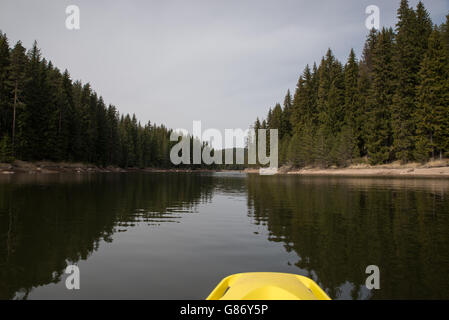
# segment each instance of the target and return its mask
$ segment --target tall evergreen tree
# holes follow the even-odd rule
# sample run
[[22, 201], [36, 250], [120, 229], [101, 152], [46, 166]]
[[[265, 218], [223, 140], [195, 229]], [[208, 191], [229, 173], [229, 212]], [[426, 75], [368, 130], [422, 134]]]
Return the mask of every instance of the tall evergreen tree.
[[281, 121], [280, 128], [279, 136], [280, 134], [280, 139], [284, 138], [286, 136], [290, 136], [292, 131], [292, 128], [290, 120], [292, 111], [292, 98], [290, 92], [290, 90], [288, 90], [286, 95], [284, 99], [283, 108], [281, 115]]
[[345, 92], [345, 123], [356, 130], [357, 107], [358, 108], [357, 101], [357, 88], [359, 73], [359, 69], [356, 57], [353, 49], [352, 48], [349, 57], [344, 69], [344, 76], [345, 84], [344, 82]]
[[416, 112], [418, 138], [417, 145], [416, 156], [418, 160], [424, 161], [428, 160], [430, 156], [434, 159], [436, 152], [442, 159], [444, 152], [449, 151], [449, 56], [442, 42], [440, 33], [436, 27], [429, 38], [428, 49], [421, 64], [421, 69], [419, 73], [420, 82], [418, 88], [417, 104], [418, 108]]
[[10, 88], [10, 94], [13, 98], [12, 103], [12, 113], [11, 136], [12, 146], [14, 152], [15, 139], [16, 133], [16, 128], [17, 114], [18, 108], [22, 109], [25, 107], [24, 100], [25, 98], [24, 93], [26, 82], [29, 78], [26, 73], [26, 68], [28, 61], [26, 55], [26, 50], [19, 40], [11, 52], [11, 63], [9, 69], [8, 83]]
[[448, 52], [449, 52], [449, 14], [447, 15], [446, 16], [446, 21], [441, 26], [441, 32], [442, 40], [443, 44]]
[[372, 164], [384, 163], [391, 159], [391, 147], [392, 143], [391, 122], [391, 107], [394, 90], [395, 71], [393, 69], [393, 40], [394, 36], [392, 28], [388, 29], [383, 28], [378, 37], [373, 54], [373, 82], [370, 89], [369, 98], [367, 102], [369, 106], [367, 129], [368, 134], [367, 139], [367, 148], [369, 159]]
[[429, 16], [422, 3], [423, 2], [419, 2], [416, 13], [412, 8], [409, 8], [407, 0], [402, 0], [398, 12], [398, 22], [396, 28], [395, 64], [394, 66], [397, 77], [397, 83], [393, 100], [392, 111], [393, 148], [397, 158], [404, 162], [413, 159], [415, 130], [416, 124], [413, 116], [416, 110], [415, 99], [416, 87], [418, 82], [417, 75], [419, 70], [419, 66], [427, 46], [427, 40], [431, 30], [432, 26]]
[[376, 29], [371, 29], [365, 43], [361, 60], [359, 64], [359, 73], [357, 87], [357, 97], [358, 113], [356, 118], [357, 120], [357, 126], [360, 131], [358, 138], [358, 146], [361, 156], [365, 156], [368, 154], [367, 145], [368, 138], [370, 134], [369, 121], [369, 116], [371, 112], [369, 101], [370, 97], [372, 82], [374, 73], [373, 70], [373, 64], [374, 50], [378, 40], [379, 33]]
[[8, 84], [7, 86], [8, 76], [8, 71], [10, 63], [10, 51], [7, 36], [0, 31], [0, 139], [3, 135], [8, 134], [9, 123], [8, 125], [9, 104], [10, 100], [10, 92]]
[[370, 30], [369, 34], [366, 39], [363, 50], [360, 67], [367, 74], [371, 74], [373, 70], [373, 54], [374, 50], [377, 40], [379, 32], [375, 29], [374, 28]]

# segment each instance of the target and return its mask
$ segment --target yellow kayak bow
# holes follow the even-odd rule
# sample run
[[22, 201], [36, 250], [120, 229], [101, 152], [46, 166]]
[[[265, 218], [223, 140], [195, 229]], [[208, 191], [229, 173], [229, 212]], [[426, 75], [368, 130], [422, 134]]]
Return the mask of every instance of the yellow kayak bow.
[[240, 273], [229, 276], [222, 280], [218, 285], [205, 300], [330, 300], [329, 296], [312, 280], [303, 276], [293, 274], [264, 272], [257, 272], [255, 273]]

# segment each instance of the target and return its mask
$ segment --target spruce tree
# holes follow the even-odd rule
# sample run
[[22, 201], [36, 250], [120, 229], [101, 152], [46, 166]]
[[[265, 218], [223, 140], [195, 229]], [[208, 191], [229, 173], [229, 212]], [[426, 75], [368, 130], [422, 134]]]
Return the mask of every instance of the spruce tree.
[[56, 110], [57, 114], [57, 126], [58, 148], [63, 159], [73, 159], [74, 155], [74, 118], [74, 106], [72, 85], [72, 81], [67, 70], [65, 70], [63, 74], [58, 89], [59, 97], [58, 105]]
[[398, 13], [398, 22], [396, 28], [396, 41], [394, 67], [397, 77], [397, 81], [393, 101], [392, 112], [393, 147], [396, 158], [400, 159], [403, 163], [413, 159], [413, 155], [415, 143], [415, 136], [416, 122], [413, 116], [416, 110], [415, 100], [416, 88], [418, 82], [417, 75], [419, 70], [419, 66], [427, 46], [427, 40], [431, 30], [432, 24], [424, 7], [421, 1], [419, 2], [416, 13], [412, 8], [409, 8], [407, 0], [402, 0]]
[[418, 88], [416, 117], [417, 121], [417, 132], [418, 134], [416, 156], [418, 160], [425, 161], [438, 154], [441, 159], [445, 152], [449, 151], [449, 57], [442, 42], [440, 33], [436, 27], [429, 38], [428, 49], [421, 64], [421, 69], [419, 73], [419, 84]]
[[280, 130], [279, 134], [281, 139], [287, 136], [290, 136], [292, 132], [292, 126], [290, 121], [292, 110], [292, 98], [290, 92], [290, 90], [288, 90], [286, 95], [284, 99], [283, 108], [281, 115], [281, 119]]
[[447, 15], [446, 16], [446, 21], [441, 26], [441, 30], [442, 42], [448, 52], [449, 52], [449, 14]]
[[[304, 118], [306, 113], [304, 103], [305, 102], [304, 98], [305, 90], [304, 86], [306, 81], [303, 79], [303, 75], [301, 75], [298, 80], [293, 100], [292, 107], [292, 111], [290, 121], [292, 123], [293, 131], [297, 131], [298, 129], [304, 121]], [[306, 69], [307, 71], [307, 66]]]
[[375, 46], [378, 40], [379, 32], [374, 29], [371, 29], [365, 43], [361, 60], [359, 66], [359, 73], [357, 85], [357, 100], [358, 110], [356, 119], [357, 121], [357, 126], [360, 131], [357, 144], [361, 156], [365, 156], [368, 154], [367, 145], [368, 138], [370, 134], [369, 121], [369, 114], [371, 113], [369, 101], [370, 100], [371, 88], [373, 77], [373, 59]]
[[352, 48], [349, 57], [344, 69], [344, 77], [345, 81], [344, 85], [345, 89], [345, 123], [354, 129], [356, 129], [357, 124], [356, 123], [358, 105], [357, 104], [357, 89], [359, 73], [359, 69], [356, 57], [353, 49]]
[[61, 98], [61, 93], [60, 89], [62, 80], [60, 71], [56, 68], [55, 68], [50, 61], [46, 69], [45, 86], [48, 90], [48, 94], [46, 98], [45, 105], [46, 111], [48, 115], [47, 120], [45, 124], [46, 128], [44, 135], [45, 142], [40, 146], [43, 150], [43, 156], [45, 159], [58, 161], [67, 160], [64, 153], [58, 144], [58, 130], [59, 116], [58, 112]]
[[26, 74], [26, 69], [28, 61], [26, 55], [26, 50], [19, 40], [16, 44], [11, 52], [11, 63], [9, 69], [8, 81], [6, 82], [9, 84], [10, 92], [10, 96], [12, 96], [12, 100], [11, 104], [12, 108], [11, 122], [11, 143], [14, 152], [16, 130], [16, 126], [18, 115], [18, 109], [22, 109], [26, 107], [24, 102], [25, 98], [25, 89], [26, 81], [30, 79]]
[[383, 28], [378, 37], [373, 53], [373, 80], [370, 90], [367, 103], [369, 107], [368, 121], [366, 126], [367, 136], [367, 150], [370, 163], [375, 164], [384, 163], [391, 160], [391, 147], [392, 143], [391, 122], [391, 107], [394, 90], [395, 71], [393, 69], [393, 40], [394, 34], [391, 28], [387, 29]]
[[328, 125], [330, 128], [333, 135], [334, 136], [340, 132], [344, 124], [346, 112], [345, 111], [345, 83], [344, 70], [343, 66], [340, 62], [336, 60], [332, 66], [331, 75], [331, 86], [329, 91], [328, 100], [328, 111], [329, 115], [328, 120], [330, 121]]
[[371, 74], [373, 70], [373, 53], [375, 46], [376, 45], [379, 32], [375, 29], [374, 28], [370, 30], [369, 34], [366, 39], [363, 50], [361, 62], [360, 67], [362, 70], [363, 68], [366, 73], [367, 74]]
[[0, 31], [0, 138], [5, 134], [9, 134], [8, 130], [9, 126], [8, 119], [9, 118], [10, 91], [9, 87], [7, 83], [8, 77], [8, 71], [10, 63], [10, 51], [7, 36]]
[[280, 104], [278, 102], [273, 109], [272, 111], [271, 118], [269, 124], [269, 128], [272, 129], [278, 129], [278, 131], [281, 127], [282, 113], [282, 108]]

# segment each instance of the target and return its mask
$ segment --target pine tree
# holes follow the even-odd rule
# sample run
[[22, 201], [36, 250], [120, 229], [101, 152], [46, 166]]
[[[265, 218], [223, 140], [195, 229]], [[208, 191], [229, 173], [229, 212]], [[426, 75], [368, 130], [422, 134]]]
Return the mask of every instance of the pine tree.
[[318, 100], [317, 106], [319, 126], [323, 128], [322, 132], [326, 132], [330, 136], [335, 136], [341, 128], [344, 118], [344, 77], [343, 66], [335, 58], [330, 48], [323, 59], [319, 68], [319, 77]]
[[[108, 126], [109, 130], [107, 134], [107, 144], [106, 148], [107, 152], [107, 159], [106, 163], [116, 165], [118, 165], [119, 161], [119, 152], [120, 154], [119, 145], [119, 129], [118, 131], [119, 114], [115, 106], [109, 105], [107, 112], [107, 118]], [[146, 153], [150, 153], [149, 146], [149, 141], [148, 130], [146, 126], [143, 130], [144, 140], [144, 152], [147, 157]], [[149, 166], [149, 162], [150, 161], [145, 161], [145, 166]], [[144, 158], [146, 160], [149, 158]]]
[[394, 82], [395, 76], [393, 68], [393, 30], [383, 28], [379, 35], [373, 53], [373, 81], [371, 86], [367, 103], [369, 107], [368, 121], [366, 125], [367, 137], [367, 150], [370, 162], [374, 164], [384, 163], [392, 159], [390, 154], [392, 142], [391, 125], [390, 121], [391, 117], [390, 111], [394, 92]]
[[367, 143], [369, 135], [369, 115], [371, 112], [369, 102], [372, 82], [371, 79], [371, 75], [366, 68], [360, 68], [358, 80], [357, 85], [357, 96], [356, 98], [357, 110], [355, 118], [356, 120], [356, 127], [358, 131], [357, 140], [357, 148], [361, 156], [366, 156], [368, 152], [367, 149]]
[[343, 66], [339, 61], [335, 61], [334, 65], [332, 67], [331, 80], [332, 78], [331, 86], [329, 91], [328, 102], [329, 123], [328, 124], [331, 129], [331, 131], [334, 136], [340, 132], [344, 124], [346, 112], [345, 111], [345, 85], [344, 70]]
[[58, 113], [58, 106], [60, 103], [60, 98], [61, 74], [59, 70], [53, 66], [50, 61], [45, 71], [46, 75], [44, 85], [48, 93], [44, 102], [47, 115], [46, 123], [41, 125], [47, 127], [44, 133], [44, 143], [40, 146], [44, 158], [50, 160], [66, 160], [59, 147], [58, 142], [58, 122], [59, 118]]
[[353, 49], [352, 48], [349, 57], [344, 69], [344, 77], [345, 81], [344, 85], [345, 89], [345, 123], [355, 130], [358, 127], [356, 122], [358, 105], [357, 102], [357, 89], [359, 73], [359, 69], [356, 57]]
[[449, 151], [449, 56], [442, 42], [441, 34], [436, 27], [429, 38], [428, 49], [421, 64], [421, 69], [419, 73], [419, 81], [417, 101], [418, 108], [416, 112], [418, 140], [417, 145], [416, 156], [418, 160], [424, 161], [428, 160], [430, 156], [434, 158], [437, 152], [442, 159], [444, 152]]
[[0, 31], [0, 136], [2, 136], [9, 131], [9, 125], [8, 120], [9, 116], [10, 90], [7, 84], [8, 77], [8, 71], [10, 64], [10, 51], [7, 36]]
[[280, 104], [278, 102], [273, 109], [271, 114], [270, 121], [268, 125], [270, 129], [280, 129], [281, 127], [282, 112], [282, 108]]
[[41, 125], [46, 122], [45, 115], [42, 111], [43, 101], [46, 93], [43, 87], [44, 80], [44, 65], [46, 61], [42, 60], [40, 51], [35, 41], [32, 48], [28, 53], [27, 62], [25, 66], [25, 75], [26, 79], [24, 84], [23, 95], [23, 106], [21, 111], [17, 117], [17, 125], [18, 155], [24, 160], [36, 160], [40, 158], [42, 150], [35, 146], [40, 146], [43, 141], [43, 137], [41, 134], [45, 127]]
[[375, 46], [377, 42], [379, 32], [375, 29], [374, 28], [370, 30], [369, 35], [368, 35], [364, 45], [362, 56], [360, 67], [367, 74], [371, 74], [373, 70], [373, 54]]
[[286, 95], [284, 99], [284, 103], [283, 105], [284, 107], [281, 114], [281, 119], [280, 130], [279, 135], [281, 140], [285, 137], [291, 135], [292, 131], [292, 126], [290, 121], [292, 110], [292, 98], [290, 92], [290, 90], [288, 90]]
[[396, 91], [393, 99], [392, 112], [393, 148], [397, 158], [404, 162], [406, 162], [413, 159], [415, 132], [416, 124], [413, 116], [416, 110], [415, 100], [416, 86], [418, 82], [417, 75], [419, 70], [419, 66], [427, 46], [427, 40], [431, 30], [432, 24], [424, 7], [421, 1], [419, 2], [416, 13], [412, 8], [409, 8], [407, 0], [402, 0], [398, 13], [398, 17], [394, 66], [397, 77]]
[[74, 117], [75, 117], [73, 96], [73, 83], [67, 70], [65, 70], [59, 82], [58, 89], [58, 99], [57, 108], [53, 111], [57, 116], [54, 124], [55, 126], [57, 137], [57, 144], [60, 156], [59, 159], [73, 159], [75, 155], [74, 152], [74, 134], [75, 130]]
[[317, 163], [321, 166], [326, 167], [335, 161], [331, 151], [335, 142], [335, 138], [343, 125], [345, 112], [344, 111], [345, 98], [344, 83], [344, 77], [343, 66], [334, 57], [331, 50], [329, 48], [318, 69], [319, 75], [318, 95], [317, 102], [318, 119], [317, 130], [317, 139], [315, 154], [317, 158]]
[[332, 81], [331, 76], [331, 70], [334, 63], [335, 59], [330, 49], [326, 52], [326, 57], [323, 57], [319, 66], [318, 70], [319, 76], [319, 80], [318, 97], [317, 104], [318, 120], [321, 126], [328, 126], [328, 127], [332, 125], [329, 105], [328, 106], [329, 93], [331, 86]]
[[[98, 165], [105, 166], [107, 163], [108, 155], [107, 151], [108, 137], [110, 130], [107, 115], [107, 111], [106, 106], [102, 97], [100, 97], [97, 104], [96, 111], [97, 134], [96, 145], [96, 159], [95, 163], [100, 164]], [[133, 140], [134, 149], [136, 146], [136, 136]], [[136, 162], [133, 162], [132, 166], [136, 166]], [[138, 129], [133, 127], [133, 131]]]
[[254, 138], [256, 150], [256, 165], [258, 165], [258, 158], [259, 142], [259, 129], [263, 128], [262, 127], [261, 123], [259, 119], [260, 118], [257, 118], [254, 124], [255, 137]]
[[8, 82], [11, 92], [11, 96], [13, 97], [12, 106], [12, 113], [11, 136], [13, 152], [14, 152], [15, 141], [16, 131], [17, 114], [18, 108], [23, 109], [25, 108], [24, 99], [24, 92], [26, 83], [29, 79], [26, 74], [26, 68], [28, 61], [27, 62], [26, 51], [19, 40], [11, 52], [11, 62], [9, 71]]
[[446, 21], [441, 26], [441, 32], [442, 40], [443, 44], [448, 52], [449, 52], [449, 14], [447, 15], [446, 16]]

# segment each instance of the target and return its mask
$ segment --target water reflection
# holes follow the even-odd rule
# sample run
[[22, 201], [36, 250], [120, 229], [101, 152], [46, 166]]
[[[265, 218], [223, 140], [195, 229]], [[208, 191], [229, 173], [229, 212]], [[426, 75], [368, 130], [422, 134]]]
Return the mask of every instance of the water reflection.
[[[350, 299], [433, 298], [449, 298], [449, 282], [447, 276], [449, 269], [449, 180], [294, 177], [232, 174], [136, 174], [48, 175], [17, 175], [0, 177], [0, 298], [61, 297], [66, 293], [62, 286], [65, 268], [68, 263], [86, 261], [83, 271], [85, 289], [79, 293], [81, 298], [204, 298], [220, 278], [231, 273], [250, 271], [269, 271], [294, 272], [313, 277], [333, 298]], [[371, 264], [379, 265], [381, 272], [381, 290], [371, 292], [365, 288], [365, 267]], [[109, 274], [104, 268], [111, 265]]]
[[[332, 297], [357, 299], [368, 298], [400, 299], [405, 298], [449, 298], [449, 283], [447, 275], [449, 270], [449, 217], [448, 180], [398, 179], [378, 179], [269, 177], [249, 176], [248, 181], [248, 204], [250, 215], [256, 224], [264, 224], [269, 229], [269, 240], [283, 242], [287, 251], [295, 251], [299, 257], [296, 265], [318, 281]], [[372, 264], [379, 265], [381, 272], [381, 289], [368, 292], [364, 286], [366, 277], [365, 267]]]
[[87, 259], [98, 247], [100, 240], [110, 242], [114, 232], [122, 232], [140, 222], [156, 226], [162, 223], [177, 222], [181, 214], [193, 212], [199, 203], [210, 201], [212, 196], [212, 177], [195, 175], [129, 174], [97, 175], [86, 176], [66, 175], [20, 175], [4, 178], [0, 185], [0, 299], [11, 299], [19, 292], [18, 296], [26, 298], [32, 287], [60, 282], [67, 263]]

